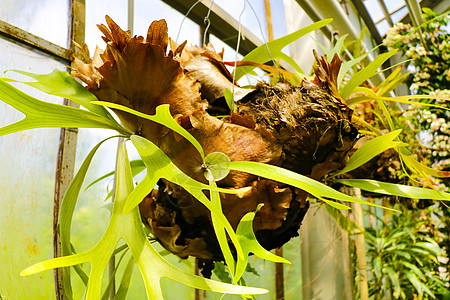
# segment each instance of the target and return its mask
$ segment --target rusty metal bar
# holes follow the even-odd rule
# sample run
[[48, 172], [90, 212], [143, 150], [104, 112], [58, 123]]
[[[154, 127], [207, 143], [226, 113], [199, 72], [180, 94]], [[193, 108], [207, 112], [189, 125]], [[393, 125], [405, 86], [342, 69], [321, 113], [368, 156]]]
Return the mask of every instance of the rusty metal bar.
[[[282, 263], [275, 263], [275, 278], [276, 298], [278, 300], [283, 300], [284, 298], [284, 264]], [[283, 255], [283, 248], [281, 247], [275, 249], [275, 254], [278, 256], [282, 257]]]
[[[78, 130], [71, 128], [61, 128], [59, 146], [56, 166], [54, 199], [53, 210], [53, 253], [54, 257], [60, 257], [62, 253], [60, 237], [58, 230], [59, 215], [62, 200], [67, 189], [74, 176], [74, 171]], [[67, 53], [75, 53], [75, 43], [84, 44], [85, 32], [85, 0], [72, 0], [70, 13], [71, 17], [70, 30], [70, 48]], [[68, 299], [65, 293], [63, 276], [70, 276], [68, 267], [63, 273], [63, 269], [54, 269], [55, 291], [56, 299], [60, 300], [64, 299]], [[69, 100], [65, 99], [63, 104], [74, 107], [80, 106]], [[67, 59], [71, 59], [71, 55], [67, 54]]]
[[70, 50], [57, 45], [21, 29], [1, 20], [0, 21], [0, 35], [4, 36], [8, 38], [21, 43], [38, 50], [64, 60], [69, 61], [70, 59]]

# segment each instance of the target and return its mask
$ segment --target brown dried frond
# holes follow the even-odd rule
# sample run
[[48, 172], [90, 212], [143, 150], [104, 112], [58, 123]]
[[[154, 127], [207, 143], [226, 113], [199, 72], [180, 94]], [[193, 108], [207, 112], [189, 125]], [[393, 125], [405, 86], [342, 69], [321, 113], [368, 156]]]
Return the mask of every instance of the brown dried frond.
[[342, 62], [337, 53], [334, 56], [331, 62], [332, 63], [328, 63], [326, 54], [319, 59], [317, 52], [313, 49], [314, 56], [317, 62], [317, 65], [314, 65], [313, 68], [315, 73], [315, 77], [312, 82], [324, 89], [329, 91], [330, 94], [337, 99], [341, 99], [339, 92], [339, 88], [337, 80], [340, 69]]

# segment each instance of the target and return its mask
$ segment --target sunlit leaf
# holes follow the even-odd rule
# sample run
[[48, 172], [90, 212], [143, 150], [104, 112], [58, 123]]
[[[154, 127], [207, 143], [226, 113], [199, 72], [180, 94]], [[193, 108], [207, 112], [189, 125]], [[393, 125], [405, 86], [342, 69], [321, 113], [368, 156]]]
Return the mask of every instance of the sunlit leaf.
[[[230, 271], [234, 278], [235, 270], [235, 260], [232, 253], [227, 239], [226, 232], [225, 228], [220, 221], [218, 221], [215, 214], [211, 214], [211, 218], [212, 220], [213, 226], [218, 242], [226, 263]], [[216, 209], [222, 213], [222, 207], [219, 193], [216, 191], [211, 191], [210, 193], [211, 203]], [[216, 187], [216, 183], [214, 177], [210, 176], [209, 182], [212, 187]], [[233, 279], [233, 282], [235, 283], [239, 280], [237, 279]], [[241, 245], [238, 246], [242, 249]], [[244, 250], [243, 253], [245, 255]]]
[[401, 292], [400, 281], [399, 283], [398, 273], [393, 270], [392, 268], [388, 267], [385, 268], [391, 282], [391, 286], [393, 287], [394, 293], [394, 297], [399, 297]]
[[185, 129], [179, 124], [174, 120], [170, 112], [169, 104], [165, 104], [159, 105], [156, 109], [155, 115], [148, 115], [132, 109], [125, 106], [113, 103], [101, 101], [94, 101], [93, 104], [101, 105], [130, 113], [135, 115], [152, 121], [165, 126], [171, 129], [185, 138], [197, 149], [203, 159], [205, 157], [203, 149], [199, 142]]
[[265, 294], [267, 290], [256, 288], [245, 287], [218, 282], [200, 277], [181, 270], [170, 264], [155, 250], [148, 240], [143, 227], [138, 209], [134, 208], [130, 213], [124, 214], [123, 209], [127, 198], [133, 187], [130, 165], [126, 152], [125, 142], [120, 149], [118, 157], [116, 198], [110, 222], [104, 234], [98, 243], [91, 249], [83, 253], [52, 259], [38, 263], [27, 268], [21, 272], [21, 276], [28, 276], [46, 270], [59, 267], [69, 266], [86, 262], [91, 262], [90, 278], [86, 295], [87, 300], [101, 299], [101, 285], [104, 272], [115, 249], [119, 240], [124, 239], [128, 245], [144, 279], [148, 299], [163, 300], [160, 282], [164, 277], [198, 289], [203, 289], [221, 293], [240, 294]]
[[367, 53], [363, 55], [348, 61], [343, 62], [339, 71], [337, 82], [338, 86], [341, 86], [343, 80], [345, 76], [353, 66], [354, 66], [362, 60], [369, 54]]
[[332, 60], [335, 54], [338, 54], [340, 57], [344, 44], [345, 40], [348, 36], [348, 34], [343, 34], [345, 35], [340, 36], [338, 40], [335, 44], [333, 48], [333, 49], [330, 50], [322, 44], [318, 42], [316, 42], [322, 50], [327, 57], [329, 63], [331, 63]]
[[[70, 239], [72, 219], [73, 215], [80, 191], [89, 167], [94, 155], [103, 143], [113, 137], [106, 138], [100, 142], [93, 148], [85, 159], [83, 163], [67, 189], [64, 195], [61, 206], [59, 222], [59, 228], [61, 239], [61, 245], [62, 255], [65, 256], [72, 254], [72, 247]], [[70, 285], [70, 276], [66, 269], [64, 269], [66, 285]], [[80, 273], [82, 270], [78, 269], [76, 273]]]
[[[313, 31], [321, 28], [325, 26], [330, 23], [333, 19], [325, 19], [305, 27], [292, 33], [280, 38], [266, 43], [260, 46], [253, 50], [245, 56], [242, 60], [245, 61], [252, 61], [258, 63], [265, 63], [270, 61], [273, 59], [281, 59], [285, 61], [291, 65], [297, 72], [304, 73], [298, 65], [293, 59], [282, 52], [283, 48], [307, 34]], [[251, 71], [256, 67], [253, 66], [238, 67], [235, 74], [236, 80], [239, 80], [243, 76]]]
[[35, 82], [26, 82], [3, 78], [4, 81], [21, 82], [49, 94], [69, 99], [82, 106], [94, 113], [112, 120], [115, 120], [106, 109], [90, 103], [92, 101], [98, 100], [93, 94], [73, 78], [68, 72], [56, 69], [48, 74], [37, 74], [16, 70], [10, 70], [12, 71], [32, 78], [36, 80]]
[[[130, 160], [130, 165], [132, 172], [132, 176], [134, 177], [139, 174], [146, 169], [145, 165], [142, 160], [132, 160], [131, 162]], [[88, 189], [95, 184], [105, 179], [114, 175], [114, 171], [112, 171], [96, 179], [88, 185], [85, 189], [86, 190]]]
[[433, 107], [446, 110], [449, 110], [450, 108], [434, 104], [412, 101], [408, 99], [433, 99], [446, 100], [450, 100], [450, 99], [445, 97], [440, 96], [428, 95], [430, 96], [416, 95], [390, 97], [374, 96], [366, 95], [368, 96], [355, 97], [346, 101], [347, 105], [351, 106], [356, 104], [365, 102], [369, 101], [378, 100], [386, 101], [403, 103], [412, 105], [416, 105], [429, 107]]
[[424, 199], [437, 200], [450, 201], [450, 193], [447, 193], [435, 190], [430, 189], [397, 184], [390, 183], [373, 180], [365, 179], [338, 179], [334, 181], [350, 186], [359, 188], [366, 191], [382, 194], [402, 197], [416, 199]]
[[119, 288], [114, 298], [114, 300], [123, 300], [125, 299], [130, 285], [131, 279], [135, 264], [135, 261], [133, 257], [130, 257], [129, 261], [127, 264], [123, 273], [123, 276], [120, 283]]
[[0, 79], [0, 100], [8, 104], [25, 114], [25, 118], [12, 124], [0, 128], [0, 136], [20, 131], [37, 128], [56, 127], [91, 128], [103, 128], [115, 130], [121, 133], [127, 135], [131, 133], [112, 120], [91, 112], [76, 108], [57, 104], [50, 103], [39, 100], [24, 93], [7, 83], [2, 79]]
[[343, 169], [336, 173], [334, 176], [345, 173], [349, 172], [361, 166], [376, 156], [390, 148], [393, 148], [407, 144], [402, 143], [395, 140], [401, 132], [401, 129], [394, 131], [370, 140], [364, 144], [358, 149], [353, 154]]
[[404, 161], [408, 163], [411, 168], [417, 171], [426, 179], [428, 179], [428, 175], [435, 177], [450, 177], [450, 171], [445, 171], [433, 169], [417, 161], [412, 155], [409, 150], [404, 147], [399, 147], [399, 152], [400, 156]]
[[358, 229], [361, 230], [354, 222], [350, 220], [350, 218], [344, 215], [340, 210], [333, 207], [325, 203], [325, 205], [323, 206], [327, 213], [335, 219], [337, 224], [345, 231], [351, 234], [354, 229]]
[[[242, 258], [238, 257], [234, 279], [237, 281], [241, 278], [247, 266], [248, 262], [248, 255], [251, 253], [263, 259], [275, 262], [282, 263], [290, 263], [289, 261], [268, 251], [259, 244], [254, 233], [253, 228], [253, 221], [257, 212], [250, 212], [243, 216], [237, 228], [236, 232], [239, 241], [244, 253], [244, 257]], [[258, 211], [263, 204], [259, 204], [257, 209]]]
[[374, 60], [361, 70], [354, 74], [345, 86], [341, 89], [340, 94], [343, 99], [344, 99], [351, 95], [356, 87], [360, 86], [364, 82], [376, 74], [379, 67], [387, 60], [395, 54], [398, 50], [390, 50], [392, 51], [378, 55]]
[[210, 210], [216, 219], [227, 231], [234, 245], [239, 256], [243, 255], [236, 236], [233, 229], [228, 221], [221, 211], [217, 209], [205, 195], [201, 190], [213, 190], [226, 193], [236, 193], [238, 190], [218, 188], [201, 183], [191, 178], [185, 174], [176, 166], [172, 162], [159, 148], [145, 138], [134, 135], [130, 138], [138, 151], [147, 168], [147, 174], [143, 181], [139, 183], [135, 190], [129, 196], [124, 208], [126, 213], [130, 211], [139, 204], [146, 195], [150, 193], [154, 186], [161, 177], [182, 187]]
[[244, 172], [252, 174], [297, 187], [307, 192], [317, 198], [328, 198], [343, 201], [354, 202], [382, 208], [393, 211], [399, 211], [386, 207], [380, 206], [370, 202], [358, 199], [335, 190], [332, 188], [315, 180], [280, 167], [256, 162], [244, 161], [233, 161], [228, 164], [229, 165], [217, 166], [218, 167], [228, 168], [232, 170]]
[[207, 155], [204, 160], [205, 171], [204, 174], [206, 179], [209, 180], [219, 181], [225, 178], [229, 173], [229, 169], [219, 168], [215, 168], [215, 165], [220, 164], [226, 164], [230, 162], [230, 160], [226, 154], [219, 152], [214, 152]]
[[230, 90], [231, 89], [226, 88], [224, 92], [224, 97], [230, 111], [233, 111], [235, 107], [234, 103], [233, 94]]

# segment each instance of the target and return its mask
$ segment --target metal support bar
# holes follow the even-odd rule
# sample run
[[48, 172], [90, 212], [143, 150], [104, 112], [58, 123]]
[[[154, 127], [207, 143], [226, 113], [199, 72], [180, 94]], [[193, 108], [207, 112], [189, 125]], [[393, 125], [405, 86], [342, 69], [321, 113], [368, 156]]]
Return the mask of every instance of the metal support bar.
[[[59, 218], [59, 214], [62, 200], [67, 189], [74, 176], [74, 171], [78, 130], [69, 128], [61, 128], [60, 135], [60, 140], [56, 167], [54, 200], [53, 211], [53, 253], [54, 257], [59, 257], [63, 254], [61, 247], [60, 236], [58, 230]], [[85, 30], [85, 0], [71, 0], [71, 6], [70, 49], [68, 53], [75, 53], [75, 42], [79, 44], [84, 44]], [[63, 281], [63, 273], [62, 269], [54, 269], [55, 291], [56, 299], [60, 300], [64, 299], [68, 299], [65, 293]], [[64, 105], [75, 107], [79, 107], [79, 105], [65, 98]], [[68, 268], [64, 271], [64, 276], [69, 276]], [[72, 57], [68, 54], [68, 59]]]
[[[295, 0], [305, 11], [309, 15], [311, 19], [318, 18], [321, 20], [327, 18], [332, 18], [335, 20], [329, 25], [333, 30], [338, 31], [339, 35], [348, 34], [350, 40], [354, 40], [359, 38], [359, 34], [355, 28], [351, 23], [348, 17], [342, 8], [336, 0], [329, 0], [315, 1], [312, 6], [312, 0]], [[385, 78], [380, 72], [372, 78], [375, 84], [382, 82]], [[373, 59], [372, 55], [369, 54], [367, 58], [371, 62]], [[302, 6], [305, 5], [306, 9]]]
[[386, 20], [392, 28], [393, 25], [393, 22], [389, 13], [385, 4], [383, 0], [378, 0], [380, 7], [381, 7]]
[[[188, 10], [192, 7], [188, 17], [190, 19], [200, 26], [204, 26], [204, 19], [208, 12], [209, 8], [212, 8], [209, 17], [211, 24], [209, 28], [209, 32], [214, 35], [232, 48], [235, 49], [237, 45], [237, 40], [239, 29], [239, 22], [236, 20], [217, 5], [210, 0], [202, 0], [198, 1], [192, 0], [161, 0], [184, 15], [188, 12]], [[241, 26], [241, 33], [244, 38], [240, 41], [239, 52], [244, 55], [263, 43], [263, 42], [247, 29]]]
[[366, 25], [373, 39], [375, 40], [376, 44], [382, 44], [382, 39], [375, 25], [366, 8], [362, 1], [363, 0], [352, 0], [352, 2], [356, 9]]
[[1, 35], [24, 44], [33, 48], [64, 60], [69, 61], [70, 59], [70, 50], [64, 48], [39, 37], [21, 29], [1, 20], [0, 21], [0, 35]]

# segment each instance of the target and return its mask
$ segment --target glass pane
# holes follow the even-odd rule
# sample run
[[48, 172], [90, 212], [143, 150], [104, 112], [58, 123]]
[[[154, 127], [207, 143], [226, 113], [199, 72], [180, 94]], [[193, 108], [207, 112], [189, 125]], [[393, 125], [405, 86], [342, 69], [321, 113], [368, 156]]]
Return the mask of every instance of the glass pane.
[[378, 2], [378, 0], [366, 0], [368, 1], [364, 1], [365, 6], [371, 17], [374, 22], [375, 23], [381, 19], [385, 17], [383, 12]]
[[384, 2], [387, 8], [389, 13], [392, 13], [397, 10], [403, 6], [405, 6], [405, 1], [401, 0], [390, 0], [386, 1], [386, 0]]
[[187, 40], [189, 45], [199, 45], [200, 41], [200, 33], [199, 26], [188, 18], [184, 18], [182, 14], [161, 1], [157, 0], [135, 0], [135, 17], [134, 22], [135, 30], [135, 34], [145, 36], [150, 23], [155, 20], [165, 19], [168, 25], [169, 36], [176, 42], [181, 43]]
[[103, 35], [97, 27], [96, 24], [106, 24], [105, 15], [110, 16], [123, 30], [127, 29], [127, 16], [128, 0], [88, 0], [86, 3], [86, 20], [85, 41], [88, 46], [92, 56], [94, 52], [96, 45], [103, 49], [105, 48], [105, 44], [101, 37]]
[[406, 7], [404, 7], [395, 13], [391, 15], [392, 20], [394, 24], [400, 22], [408, 13], [408, 8]]
[[3, 0], [0, 9], [0, 19], [22, 29], [47, 40], [62, 47], [68, 48], [69, 30], [70, 1], [52, 0], [28, 1], [30, 0]]
[[[0, 160], [2, 164], [2, 170], [0, 174], [0, 238], [1, 242], [0, 261], [1, 268], [0, 277], [0, 293], [7, 299], [54, 299], [53, 284], [53, 273], [49, 271], [29, 277], [20, 277], [19, 272], [32, 264], [50, 258], [52, 249], [52, 209], [56, 158], [59, 139], [59, 129], [35, 129], [0, 137]], [[16, 69], [38, 73], [48, 73], [56, 68], [64, 70], [64, 65], [36, 52], [30, 51], [0, 38], [0, 72], [10, 69]], [[0, 127], [22, 119], [23, 115], [0, 101]], [[63, 102], [60, 98], [50, 97], [31, 88], [26, 88], [20, 84], [21, 89], [40, 99], [57, 103]], [[19, 78], [13, 73], [8, 73], [6, 77]]]
[[213, 2], [219, 6], [229, 14], [237, 21], [241, 20], [241, 23], [245, 28], [249, 30], [257, 37], [262, 41], [267, 40], [267, 28], [263, 1], [253, 1], [231, 0], [218, 0]]
[[377, 24], [376, 26], [381, 36], [384, 36], [389, 28], [390, 28], [389, 23], [385, 20], [383, 20], [383, 21]]
[[[271, 6], [270, 7], [271, 11], [272, 23], [274, 38], [275, 39], [285, 36], [287, 34], [286, 23], [285, 10], [285, 6], [283, 5], [283, 1], [277, 0], [275, 0], [270, 1]], [[284, 49], [288, 51], [288, 48]]]

